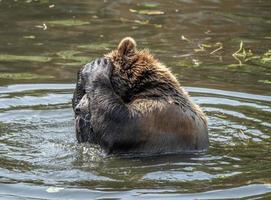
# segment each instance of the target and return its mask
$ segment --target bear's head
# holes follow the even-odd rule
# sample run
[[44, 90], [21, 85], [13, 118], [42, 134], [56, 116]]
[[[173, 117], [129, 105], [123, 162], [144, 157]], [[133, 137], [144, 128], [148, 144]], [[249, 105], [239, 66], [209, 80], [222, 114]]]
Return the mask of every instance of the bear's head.
[[146, 91], [147, 92], [154, 88], [158, 88], [162, 89], [164, 87], [179, 88], [180, 86], [178, 82], [168, 69], [151, 55], [147, 49], [139, 50], [137, 49], [137, 45], [134, 39], [130, 37], [125, 37], [127, 38], [122, 39], [117, 48], [104, 56], [109, 59], [110, 59], [113, 64], [113, 67], [111, 79], [112, 85], [116, 93], [121, 96], [124, 102], [130, 102], [134, 96], [138, 94]]

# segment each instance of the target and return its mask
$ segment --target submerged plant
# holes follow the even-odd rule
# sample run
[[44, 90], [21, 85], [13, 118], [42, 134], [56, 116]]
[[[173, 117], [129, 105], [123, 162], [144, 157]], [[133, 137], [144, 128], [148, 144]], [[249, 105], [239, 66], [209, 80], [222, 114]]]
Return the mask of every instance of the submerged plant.
[[259, 62], [263, 64], [270, 62], [271, 62], [271, 51], [270, 49], [265, 53], [262, 55], [255, 55], [250, 49], [246, 50], [244, 47], [244, 45], [243, 41], [241, 41], [239, 47], [239, 49], [231, 55], [239, 62], [239, 66], [242, 66], [243, 64], [243, 63], [251, 61], [252, 63]]

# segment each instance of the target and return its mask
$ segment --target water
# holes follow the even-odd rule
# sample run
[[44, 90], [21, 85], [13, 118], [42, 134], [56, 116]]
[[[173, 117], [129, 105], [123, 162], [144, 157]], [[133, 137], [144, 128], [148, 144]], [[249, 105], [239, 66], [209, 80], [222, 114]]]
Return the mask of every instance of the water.
[[[248, 61], [239, 66], [239, 61], [231, 55], [238, 50], [242, 40], [246, 49], [251, 49], [254, 55], [261, 56], [271, 48], [271, 1], [265, 0], [258, 1], [250, 0], [211, 0], [147, 1], [82, 1], [78, 2], [65, 0], [55, 1], [42, 0], [38, 1], [15, 1], [1, 0], [0, 5], [0, 194], [0, 199], [135, 199], [219, 199], [234, 198], [255, 199], [263, 197], [271, 198], [271, 83], [271, 62]], [[156, 157], [134, 158], [105, 157], [99, 148], [76, 142], [71, 101], [77, 70], [85, 63], [94, 58], [99, 57], [115, 47], [120, 39], [125, 36], [132, 36], [137, 40], [139, 47], [150, 48], [152, 53], [164, 63], [169, 66], [197, 103], [201, 105], [209, 118], [210, 148], [208, 152], [197, 155], [172, 155]], [[203, 51], [198, 50], [203, 44], [210, 45]], [[223, 44], [223, 49], [211, 53], [219, 47], [218, 42]]]

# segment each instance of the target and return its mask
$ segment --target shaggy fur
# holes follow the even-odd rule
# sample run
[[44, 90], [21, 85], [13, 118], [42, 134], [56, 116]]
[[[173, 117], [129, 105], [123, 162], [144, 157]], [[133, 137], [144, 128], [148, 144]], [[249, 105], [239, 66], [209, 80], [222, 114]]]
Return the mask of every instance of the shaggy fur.
[[[203, 150], [208, 148], [208, 142], [207, 119], [202, 111], [191, 99], [181, 86], [170, 70], [153, 57], [147, 50], [137, 50], [135, 40], [127, 36], [120, 43], [117, 49], [105, 55], [105, 58], [99, 60], [92, 63], [91, 66], [85, 66], [80, 73], [88, 79], [85, 83], [77, 84], [77, 88], [74, 95], [74, 106], [79, 107], [83, 110], [84, 105], [89, 105], [90, 122], [93, 129], [93, 133], [96, 143], [100, 144], [108, 153], [127, 153], [131, 152], [142, 153], [163, 153], [180, 151], [184, 152], [191, 151]], [[89, 97], [77, 100], [78, 96], [82, 96], [81, 90]], [[78, 90], [78, 86], [82, 87], [83, 84], [85, 89]], [[80, 101], [84, 101], [85, 103], [78, 104]], [[81, 80], [79, 73], [78, 80]]]

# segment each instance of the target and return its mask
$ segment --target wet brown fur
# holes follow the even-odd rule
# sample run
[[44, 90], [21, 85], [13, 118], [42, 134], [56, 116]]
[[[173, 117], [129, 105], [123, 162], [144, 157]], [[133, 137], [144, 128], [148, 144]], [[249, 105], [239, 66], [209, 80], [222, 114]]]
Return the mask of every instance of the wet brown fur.
[[116, 49], [104, 56], [112, 62], [112, 70], [108, 79], [110, 83], [103, 83], [105, 79], [99, 79], [96, 83], [100, 89], [96, 89], [94, 94], [89, 99], [90, 107], [92, 110], [92, 119], [91, 123], [101, 145], [109, 152], [134, 152], [153, 153], [202, 150], [207, 149], [209, 143], [207, 125], [207, 119], [200, 107], [193, 102], [187, 93], [181, 86], [170, 70], [151, 55], [148, 50], [137, 50], [135, 40], [127, 36], [120, 43]]
[[[134, 111], [139, 113], [143, 116], [141, 123], [144, 134], [143, 135], [142, 140], [155, 140], [165, 134], [172, 135], [173, 141], [178, 138], [186, 144], [186, 149], [197, 149], [200, 137], [207, 131], [207, 119], [200, 107], [193, 103], [186, 91], [182, 88], [177, 80], [173, 75], [170, 70], [151, 55], [148, 50], [137, 50], [135, 41], [132, 38], [128, 37], [121, 41], [117, 49], [105, 55], [106, 58], [108, 58], [113, 62], [114, 66], [111, 78], [112, 84], [116, 93], [120, 95], [129, 106], [133, 107]], [[172, 145], [172, 151], [178, 144], [176, 145]], [[208, 143], [206, 137], [204, 143]]]

